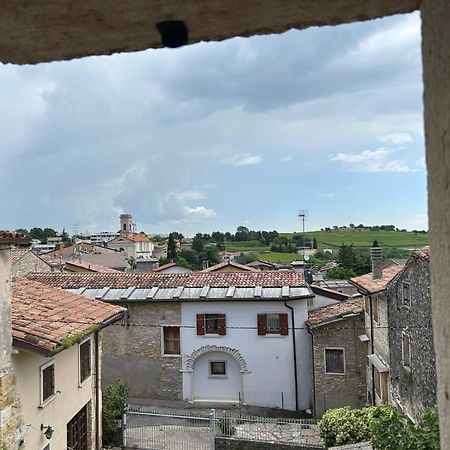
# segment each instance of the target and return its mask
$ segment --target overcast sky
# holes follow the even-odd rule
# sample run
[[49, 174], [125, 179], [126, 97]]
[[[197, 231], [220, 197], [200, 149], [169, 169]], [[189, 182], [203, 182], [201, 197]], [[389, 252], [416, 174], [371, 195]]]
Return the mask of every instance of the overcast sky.
[[427, 229], [426, 180], [424, 150], [419, 14], [415, 13], [364, 23], [287, 32], [281, 35], [238, 38], [216, 43], [202, 43], [174, 50], [163, 49], [31, 66], [0, 66], [0, 188], [2, 195], [0, 230], [49, 226], [71, 232], [76, 223], [80, 231], [117, 230], [119, 213], [132, 212], [139, 229], [151, 233], [165, 233], [176, 230], [191, 235], [198, 231], [234, 230], [240, 223], [254, 229], [299, 230], [298, 210], [308, 210], [307, 229], [352, 223], [391, 224], [410, 229]]

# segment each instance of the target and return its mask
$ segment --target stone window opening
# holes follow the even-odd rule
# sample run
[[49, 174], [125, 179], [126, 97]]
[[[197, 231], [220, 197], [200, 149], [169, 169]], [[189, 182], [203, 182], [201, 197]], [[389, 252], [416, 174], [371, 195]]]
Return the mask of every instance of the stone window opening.
[[382, 403], [388, 403], [388, 372], [381, 372], [374, 366], [374, 372], [375, 392]]
[[411, 337], [409, 333], [407, 332], [403, 332], [402, 335], [402, 359], [403, 367], [406, 369], [411, 370]]
[[409, 283], [403, 283], [402, 288], [402, 298], [403, 306], [407, 307], [408, 309], [411, 305], [410, 291], [410, 287]]
[[166, 356], [179, 356], [181, 353], [180, 330], [180, 326], [162, 326], [162, 338], [163, 348], [162, 354]]
[[325, 360], [325, 373], [332, 375], [345, 375], [345, 352], [343, 348], [324, 348]]

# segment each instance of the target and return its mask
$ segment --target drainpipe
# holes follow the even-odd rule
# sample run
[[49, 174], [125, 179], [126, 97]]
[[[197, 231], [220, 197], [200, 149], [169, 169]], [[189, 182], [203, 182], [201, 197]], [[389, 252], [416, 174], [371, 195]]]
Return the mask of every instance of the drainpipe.
[[316, 418], [316, 407], [315, 386], [315, 366], [314, 345], [314, 336], [310, 328], [308, 326], [307, 330], [311, 337], [311, 348], [312, 368], [312, 376], [313, 386], [312, 390], [313, 398], [313, 416], [315, 420]]
[[284, 304], [291, 312], [292, 331], [293, 347], [294, 371], [295, 387], [295, 398], [296, 410], [297, 412], [299, 408], [298, 403], [298, 377], [297, 362], [296, 347], [295, 330], [294, 309], [290, 306], [286, 303], [286, 300]]
[[[372, 295], [369, 295], [370, 305], [370, 324], [371, 354], [374, 354], [374, 337], [373, 316], [373, 304]], [[375, 376], [374, 367], [372, 363], [371, 366], [372, 388], [372, 405], [374, 406], [376, 405], [375, 392]]]
[[96, 331], [94, 336], [95, 344], [95, 409], [96, 407], [95, 416], [95, 425], [96, 429], [95, 436], [95, 449], [100, 450], [100, 417], [101, 413], [100, 402], [100, 380], [99, 349], [99, 333], [100, 332]]

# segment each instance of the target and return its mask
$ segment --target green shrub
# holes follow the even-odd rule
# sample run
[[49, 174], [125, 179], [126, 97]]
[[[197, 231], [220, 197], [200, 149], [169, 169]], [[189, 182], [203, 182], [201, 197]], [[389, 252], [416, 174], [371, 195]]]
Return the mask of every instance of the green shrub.
[[438, 415], [436, 407], [428, 408], [423, 418], [423, 425], [416, 427], [406, 416], [391, 405], [386, 404], [374, 407], [368, 407], [360, 409], [352, 409], [348, 407], [335, 409], [327, 411], [319, 423], [321, 437], [323, 444], [327, 447], [350, 444], [361, 442], [371, 442], [375, 450], [439, 450], [439, 438]]
[[103, 406], [102, 411], [103, 440], [105, 445], [121, 445], [120, 436], [118, 436], [119, 427], [118, 425], [124, 412], [126, 407], [129, 389], [126, 383], [119, 379], [115, 383], [108, 386], [103, 390], [102, 401]]

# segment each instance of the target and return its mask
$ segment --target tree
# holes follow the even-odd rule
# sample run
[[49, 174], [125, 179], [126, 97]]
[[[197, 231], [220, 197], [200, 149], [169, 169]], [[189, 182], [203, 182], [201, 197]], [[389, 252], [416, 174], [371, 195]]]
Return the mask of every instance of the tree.
[[327, 274], [327, 277], [333, 279], [348, 279], [353, 277], [357, 275], [356, 274], [353, 269], [340, 266], [336, 267], [333, 267], [335, 268], [329, 270]]
[[167, 251], [167, 259], [172, 261], [176, 261], [177, 256], [175, 240], [172, 232], [169, 235]]
[[118, 428], [117, 424], [120, 423], [123, 413], [125, 412], [129, 389], [125, 382], [121, 380], [117, 380], [115, 383], [110, 385], [103, 389], [102, 398], [102, 421], [103, 443], [107, 445], [120, 445], [121, 440], [117, 434]]
[[192, 249], [199, 253], [203, 252], [204, 246], [202, 235], [201, 233], [197, 233], [193, 239], [192, 242]]
[[183, 241], [182, 240], [184, 239], [184, 235], [181, 233], [174, 231], [170, 234], [172, 234], [175, 240]]
[[349, 245], [342, 244], [338, 252], [338, 260], [339, 262], [343, 267], [353, 269], [355, 266], [357, 261], [356, 260], [356, 253], [352, 242], [352, 244], [348, 246]]
[[64, 244], [71, 244], [71, 239], [69, 235], [65, 230], [65, 228], [63, 228], [61, 236]]
[[318, 247], [317, 245], [317, 241], [315, 237], [313, 239], [313, 249], [317, 249]]
[[377, 239], [376, 238], [373, 242], [372, 247], [379, 247], [379, 244]]

